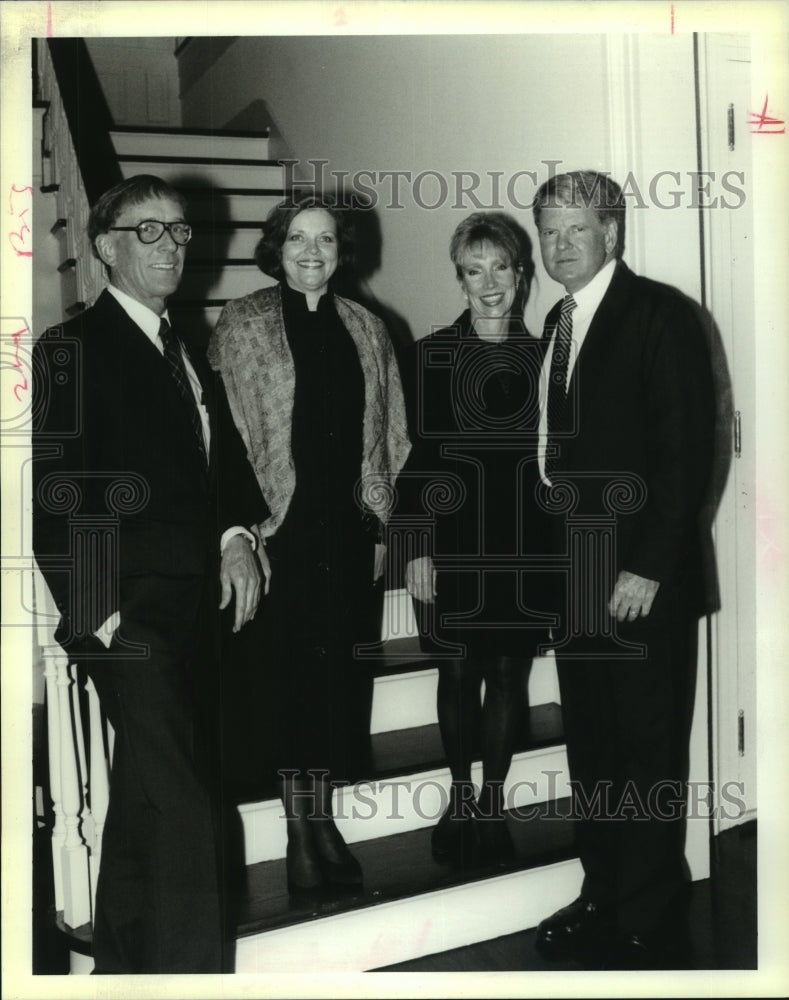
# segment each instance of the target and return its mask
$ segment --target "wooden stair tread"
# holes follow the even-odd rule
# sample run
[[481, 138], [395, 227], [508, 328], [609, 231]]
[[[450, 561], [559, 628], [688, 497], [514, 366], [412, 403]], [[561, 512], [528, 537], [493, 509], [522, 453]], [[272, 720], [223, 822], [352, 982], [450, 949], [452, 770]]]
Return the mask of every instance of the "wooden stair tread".
[[[438, 723], [378, 733], [371, 736], [371, 765], [362, 781], [382, 781], [445, 768], [446, 764]], [[516, 754], [553, 746], [560, 746], [564, 740], [560, 705], [553, 702], [530, 707], [528, 711], [528, 722], [518, 734], [513, 753]], [[269, 797], [277, 797], [274, 787], [251, 789], [238, 785], [229, 790], [237, 804], [257, 802]]]
[[343, 892], [328, 894], [325, 901], [306, 903], [291, 898], [287, 892], [285, 860], [281, 859], [248, 866], [239, 906], [238, 937], [242, 937], [432, 892], [546, 865], [574, 857], [572, 822], [567, 819], [570, 808], [570, 799], [563, 799], [525, 809], [513, 810], [507, 814], [507, 824], [515, 845], [515, 857], [506, 864], [483, 864], [463, 871], [433, 861], [430, 844], [432, 827], [356, 843], [352, 848], [364, 871], [365, 885], [357, 894]]
[[[131, 135], [140, 134], [187, 136], [203, 136], [221, 138], [246, 138], [263, 140], [270, 137], [270, 129], [251, 131], [218, 128], [177, 127], [169, 125], [163, 126], [145, 125], [141, 126], [119, 125], [113, 124], [111, 132]], [[47, 106], [50, 102], [41, 102]]]
[[[181, 155], [155, 155], [131, 153], [117, 154], [118, 163], [171, 163], [193, 165], [209, 164], [220, 166], [246, 166], [275, 167], [280, 166], [279, 161], [268, 158], [255, 159], [251, 158]], [[255, 193], [263, 193], [256, 189]]]
[[[438, 723], [405, 730], [398, 730], [377, 734], [372, 737], [372, 757], [376, 778], [390, 778], [397, 775], [446, 767], [446, 763]], [[514, 754], [547, 746], [557, 745], [563, 742], [563, 731], [561, 717], [561, 708], [556, 702], [530, 707], [528, 711], [528, 726], [524, 728], [515, 744]]]

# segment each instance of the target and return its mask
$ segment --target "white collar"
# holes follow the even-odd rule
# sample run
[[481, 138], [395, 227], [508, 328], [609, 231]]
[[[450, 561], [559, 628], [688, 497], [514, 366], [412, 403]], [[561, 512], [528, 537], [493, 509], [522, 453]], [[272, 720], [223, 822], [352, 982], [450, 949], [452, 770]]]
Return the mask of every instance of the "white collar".
[[601, 268], [585, 286], [572, 294], [576, 304], [577, 308], [574, 320], [581, 315], [592, 315], [596, 311], [612, 280], [616, 264], [616, 258], [613, 258]]
[[125, 292], [110, 283], [106, 289], [113, 295], [129, 317], [146, 335], [154, 344], [156, 343], [162, 318], [169, 320], [169, 316], [167, 310], [160, 316]]

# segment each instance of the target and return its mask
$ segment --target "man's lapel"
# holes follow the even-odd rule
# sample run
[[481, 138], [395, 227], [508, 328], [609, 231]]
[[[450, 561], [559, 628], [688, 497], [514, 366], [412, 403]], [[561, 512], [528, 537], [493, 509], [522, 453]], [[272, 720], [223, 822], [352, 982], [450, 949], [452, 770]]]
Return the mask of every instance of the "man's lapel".
[[578, 401], [577, 410], [580, 420], [593, 404], [598, 391], [606, 391], [610, 381], [606, 376], [615, 360], [614, 356], [617, 345], [617, 335], [620, 325], [621, 315], [626, 306], [632, 274], [624, 263], [619, 261], [611, 282], [593, 318], [575, 364], [568, 388], [568, 393], [573, 394]]

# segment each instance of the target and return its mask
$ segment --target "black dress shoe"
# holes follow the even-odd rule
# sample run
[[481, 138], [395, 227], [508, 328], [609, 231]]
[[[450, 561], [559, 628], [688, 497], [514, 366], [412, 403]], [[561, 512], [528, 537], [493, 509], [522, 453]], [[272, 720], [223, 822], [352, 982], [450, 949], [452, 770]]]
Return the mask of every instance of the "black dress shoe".
[[542, 957], [551, 958], [578, 952], [590, 947], [596, 947], [613, 935], [614, 925], [612, 915], [610, 911], [589, 900], [580, 897], [573, 902], [542, 921], [537, 928], [535, 946]]

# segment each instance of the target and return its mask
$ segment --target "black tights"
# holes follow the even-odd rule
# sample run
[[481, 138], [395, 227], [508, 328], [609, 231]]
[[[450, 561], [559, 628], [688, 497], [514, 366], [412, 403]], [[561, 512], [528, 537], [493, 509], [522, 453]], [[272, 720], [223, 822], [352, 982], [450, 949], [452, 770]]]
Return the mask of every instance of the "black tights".
[[[518, 724], [523, 719], [525, 702], [525, 686], [531, 664], [531, 658], [504, 656], [489, 656], [447, 661], [440, 663], [437, 701], [438, 719], [443, 744], [452, 777], [450, 812], [457, 812], [473, 795], [471, 783], [471, 766], [476, 753], [480, 755], [483, 768], [483, 784], [478, 804], [484, 815], [498, 816], [504, 814], [503, 786], [510, 766]], [[484, 703], [481, 699], [481, 684], [484, 679], [486, 687]]]

